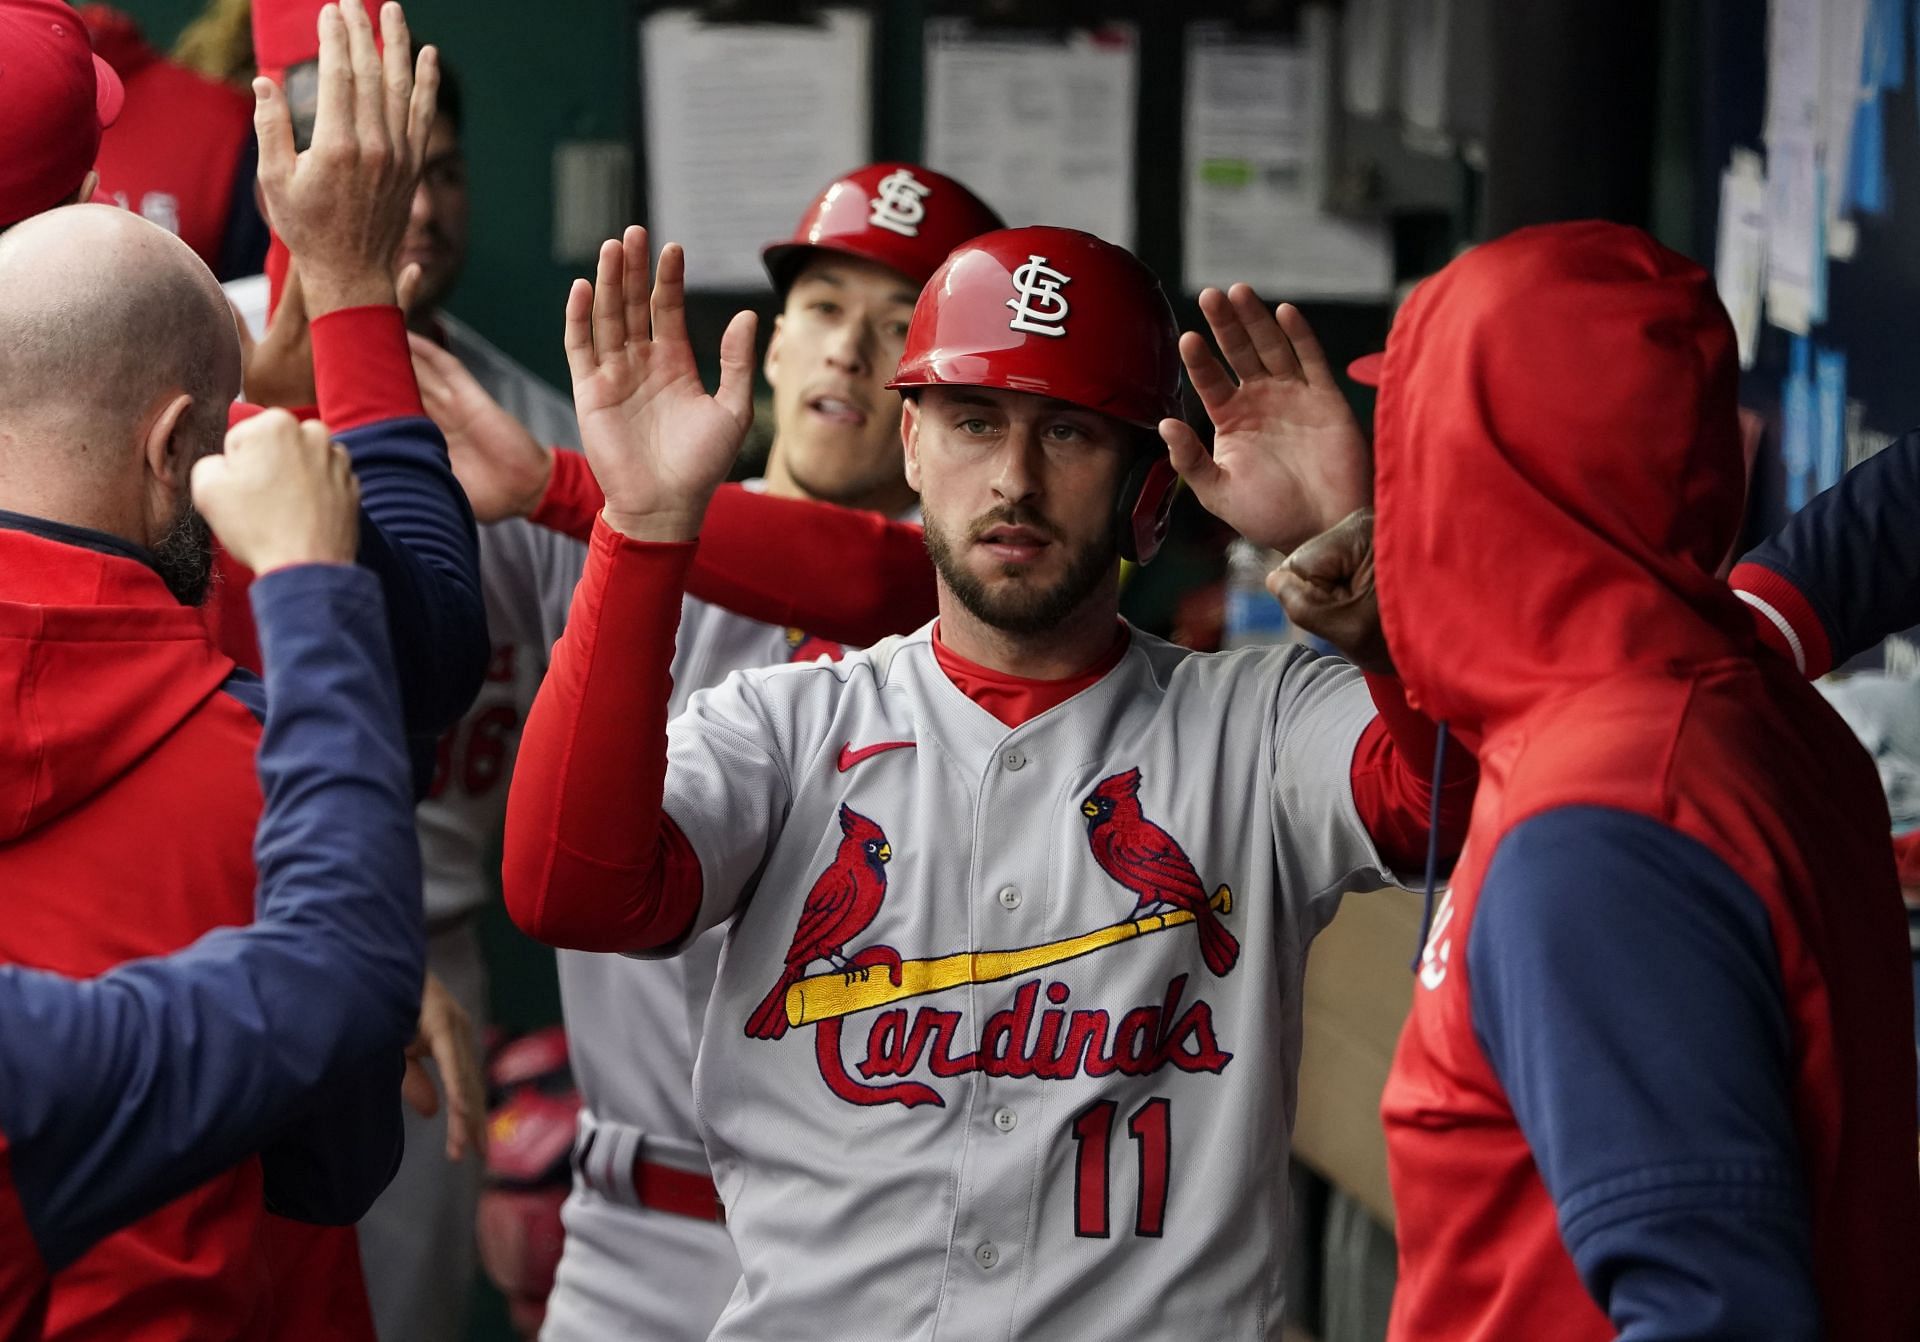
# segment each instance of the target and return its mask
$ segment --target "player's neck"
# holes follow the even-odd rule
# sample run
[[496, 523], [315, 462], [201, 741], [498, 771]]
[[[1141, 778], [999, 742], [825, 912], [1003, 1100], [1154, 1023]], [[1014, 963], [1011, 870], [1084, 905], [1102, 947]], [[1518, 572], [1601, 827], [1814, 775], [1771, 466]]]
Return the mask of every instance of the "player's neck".
[[1112, 650], [1118, 618], [1117, 574], [1059, 622], [1034, 634], [1016, 634], [985, 623], [966, 608], [943, 581], [938, 592], [940, 641], [948, 650], [986, 669], [1011, 676], [1035, 680], [1062, 680], [1082, 673]]
[[852, 498], [828, 498], [812, 490], [795, 478], [787, 465], [777, 437], [769, 450], [764, 476], [767, 493], [777, 497], [793, 498], [877, 513], [890, 518], [897, 518], [909, 512], [917, 503], [917, 496], [901, 477]]

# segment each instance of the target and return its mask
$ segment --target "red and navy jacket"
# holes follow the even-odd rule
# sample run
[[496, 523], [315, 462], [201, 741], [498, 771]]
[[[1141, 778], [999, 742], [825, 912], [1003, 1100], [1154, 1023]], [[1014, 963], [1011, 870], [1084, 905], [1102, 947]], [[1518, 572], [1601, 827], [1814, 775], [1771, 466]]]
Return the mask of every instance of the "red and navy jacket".
[[1478, 744], [1482, 778], [1465, 849], [1422, 951], [1411, 1012], [1383, 1099], [1401, 1264], [1390, 1332], [1395, 1339], [1909, 1339], [1920, 1336], [1920, 1199], [1907, 950], [1882, 797], [1871, 764], [1814, 690], [1781, 659], [1760, 655], [1751, 617], [1712, 572], [1735, 536], [1743, 492], [1733, 336], [1707, 274], [1635, 230], [1590, 223], [1527, 230], [1469, 253], [1415, 291], [1390, 335], [1377, 410], [1377, 580], [1386, 635], [1413, 703]]
[[[318, 414], [349, 454], [361, 489], [360, 563], [380, 577], [398, 670], [404, 719], [420, 794], [430, 781], [437, 738], [463, 715], [481, 685], [491, 651], [478, 575], [477, 538], [471, 508], [449, 465], [444, 438], [423, 410], [412, 368], [403, 316], [395, 305], [341, 309], [314, 320], [311, 329]], [[259, 671], [259, 653], [245, 596], [250, 575], [220, 552], [218, 578], [204, 612], [219, 649], [250, 670]], [[236, 405], [230, 417], [235, 423], [259, 411], [259, 406]]]
[[[267, 575], [250, 593], [269, 671], [256, 768], [266, 801], [252, 845], [259, 880], [253, 925], [210, 931], [183, 952], [127, 963], [89, 980], [0, 965], [0, 1342], [40, 1338], [49, 1278], [100, 1239], [258, 1153], [266, 1194], [281, 1210], [338, 1221], [356, 1219], [386, 1183], [398, 1159], [402, 1129], [392, 1085], [417, 1014], [424, 951], [410, 781], [380, 591], [371, 573], [344, 566], [299, 566]], [[7, 603], [0, 613], [0, 665], [112, 674], [119, 612], [97, 606], [78, 617]], [[57, 827], [73, 812], [57, 803], [86, 791], [83, 771], [50, 761], [37, 797], [17, 774], [4, 786], [11, 832], [35, 812]], [[217, 718], [245, 732], [235, 702], [261, 712], [263, 686], [236, 670], [185, 716], [180, 731], [201, 734]], [[15, 900], [59, 903], [86, 897], [72, 879], [39, 888], [5, 887]], [[44, 740], [39, 720], [65, 697], [34, 691], [22, 722]], [[160, 848], [133, 856], [116, 883], [134, 891]], [[183, 658], [154, 658], [148, 671], [199, 661], [187, 625], [179, 624]], [[189, 682], [204, 689], [221, 664], [210, 659]], [[126, 676], [129, 692], [152, 693], [148, 681]], [[131, 571], [117, 575], [138, 590], [151, 586]]]
[[[207, 633], [258, 656], [240, 582], [218, 584], [206, 612], [180, 608], [139, 556], [105, 537], [57, 538], [0, 528], [0, 601], [40, 609], [50, 621], [124, 623], [125, 630], [79, 680], [66, 676], [45, 740], [17, 739], [19, 786], [41, 769], [79, 772], [91, 780], [49, 814], [42, 799], [17, 838], [7, 829], [6, 764], [0, 762], [0, 892], [75, 888], [100, 897], [104, 905], [41, 901], [0, 929], [0, 959], [81, 977], [94, 975], [128, 959], [174, 951], [216, 926], [248, 921], [255, 882], [248, 848], [260, 803], [251, 765], [258, 724], [218, 689], [234, 666]], [[471, 512], [448, 467], [442, 438], [419, 410], [397, 308], [360, 308], [320, 317], [313, 326], [317, 385], [362, 485], [361, 563], [378, 577], [385, 602], [417, 792], [430, 776], [433, 740], [465, 708], [485, 671], [487, 644]], [[277, 1250], [276, 1287], [260, 1245], [286, 1241], [286, 1222], [265, 1219], [260, 1161], [242, 1165], [100, 1245], [58, 1276], [50, 1305], [47, 1334], [64, 1339], [193, 1339], [288, 1335], [361, 1338], [372, 1332], [350, 1235], [302, 1241], [303, 1266]], [[308, 1281], [331, 1302], [324, 1314], [287, 1302]], [[150, 871], [155, 890], [114, 873]], [[191, 848], [166, 847], [178, 835], [194, 835]]]

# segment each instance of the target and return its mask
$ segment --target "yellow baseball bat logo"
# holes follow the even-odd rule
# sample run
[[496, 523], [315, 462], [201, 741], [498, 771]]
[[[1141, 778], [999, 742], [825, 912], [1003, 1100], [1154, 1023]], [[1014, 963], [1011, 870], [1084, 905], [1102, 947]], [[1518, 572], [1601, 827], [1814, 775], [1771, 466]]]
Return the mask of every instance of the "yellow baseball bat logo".
[[[893, 983], [889, 965], [871, 965], [849, 973], [836, 971], [804, 978], [789, 988], [785, 1003], [789, 1023], [795, 1028], [962, 986], [1000, 981], [1074, 959], [1115, 944], [1193, 922], [1196, 915], [1185, 909], [1164, 914], [1126, 920], [1077, 936], [1030, 947], [999, 951], [969, 952], [900, 962], [900, 984]], [[1222, 883], [1208, 902], [1222, 916], [1232, 911], [1232, 892]]]

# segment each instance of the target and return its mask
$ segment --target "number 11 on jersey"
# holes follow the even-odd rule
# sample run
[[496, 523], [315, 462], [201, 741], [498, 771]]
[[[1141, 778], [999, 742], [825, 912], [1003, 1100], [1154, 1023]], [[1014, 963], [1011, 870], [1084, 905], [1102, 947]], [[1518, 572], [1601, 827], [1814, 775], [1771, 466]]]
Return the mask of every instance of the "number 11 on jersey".
[[[1107, 1238], [1110, 1234], [1110, 1150], [1117, 1103], [1104, 1099], [1087, 1106], [1074, 1119], [1071, 1129], [1077, 1149], [1075, 1176], [1075, 1232], [1078, 1237]], [[1156, 1238], [1162, 1236], [1167, 1202], [1171, 1136], [1170, 1099], [1154, 1096], [1143, 1103], [1130, 1117], [1126, 1127], [1137, 1148], [1138, 1188], [1135, 1235]]]

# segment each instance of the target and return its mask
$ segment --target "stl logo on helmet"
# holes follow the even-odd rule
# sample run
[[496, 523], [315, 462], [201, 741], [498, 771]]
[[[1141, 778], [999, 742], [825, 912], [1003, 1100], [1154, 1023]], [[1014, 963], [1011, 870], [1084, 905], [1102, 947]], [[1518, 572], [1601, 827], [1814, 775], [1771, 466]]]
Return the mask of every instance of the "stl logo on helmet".
[[1071, 281], [1069, 276], [1047, 264], [1046, 258], [1030, 254], [1028, 261], [1015, 269], [1012, 276], [1016, 296], [1005, 303], [1015, 314], [1009, 324], [1010, 329], [1039, 336], [1058, 337], [1066, 335], [1065, 324], [1070, 308], [1060, 288]]
[[877, 182], [878, 194], [870, 199], [870, 224], [908, 238], [916, 238], [926, 214], [925, 199], [932, 194], [933, 188], [918, 180], [908, 168], [900, 168]]

